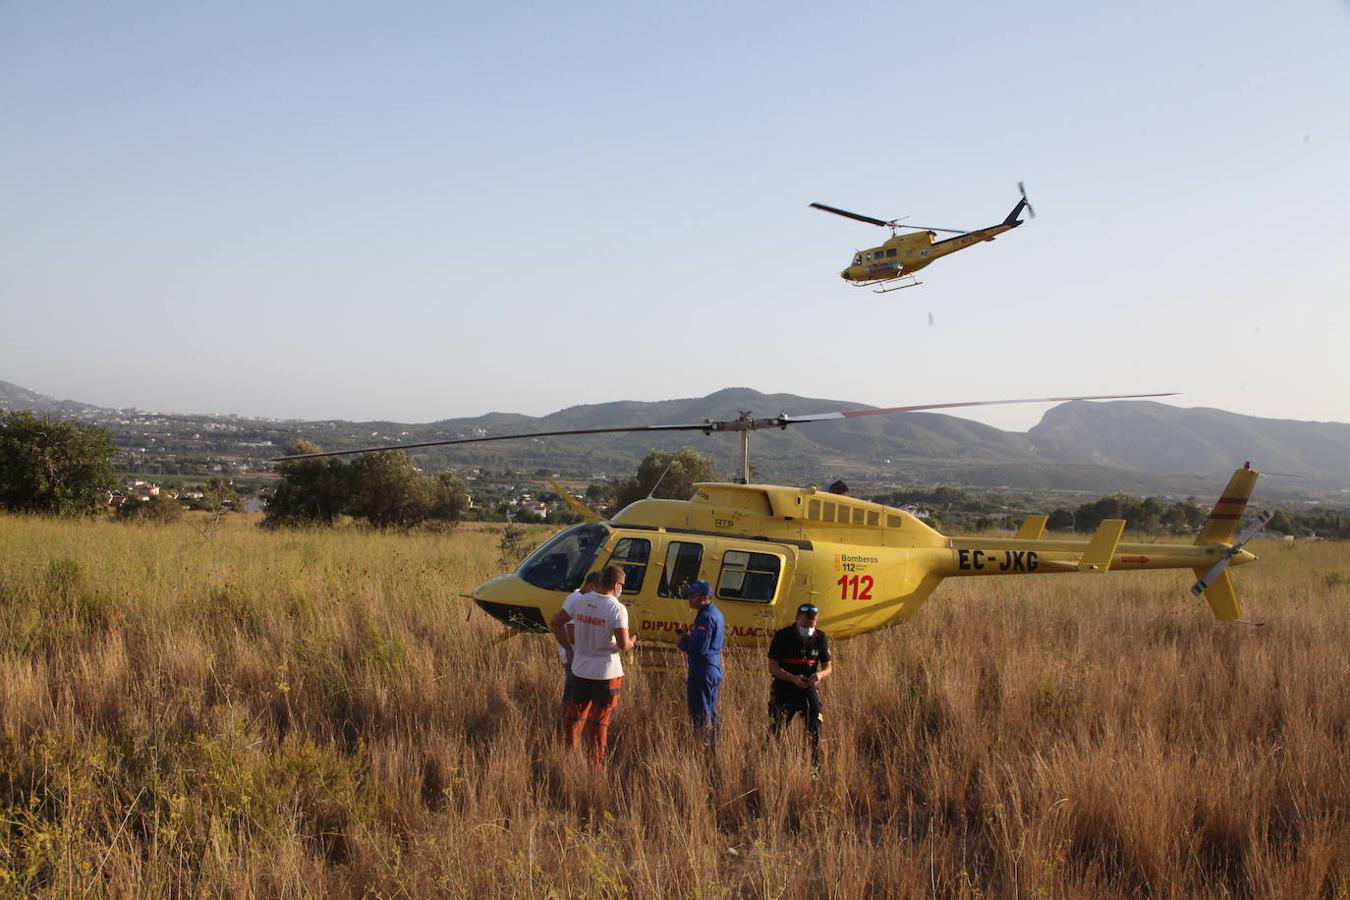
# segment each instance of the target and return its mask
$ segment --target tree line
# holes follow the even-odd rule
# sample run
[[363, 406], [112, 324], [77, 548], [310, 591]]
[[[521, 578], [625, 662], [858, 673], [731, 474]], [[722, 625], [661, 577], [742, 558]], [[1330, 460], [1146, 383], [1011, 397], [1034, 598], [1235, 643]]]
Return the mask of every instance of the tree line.
[[[1083, 504], [1073, 510], [1062, 508], [1054, 510], [1050, 515], [1047, 528], [1092, 533], [1104, 519], [1125, 519], [1132, 529], [1148, 533], [1191, 534], [1199, 532], [1210, 513], [1213, 506], [1193, 500], [1171, 502], [1155, 497], [1141, 499], [1119, 494]], [[1350, 538], [1350, 514], [1340, 510], [1317, 508], [1297, 511], [1277, 510], [1265, 529], [1269, 533], [1301, 537], [1314, 536], [1343, 539]]]
[[[266, 509], [265, 524], [281, 526], [332, 524], [344, 515], [364, 519], [378, 527], [407, 527], [429, 522], [450, 523], [463, 516], [469, 499], [464, 483], [449, 471], [435, 476], [423, 475], [402, 450], [359, 455], [347, 463], [337, 457], [287, 461], [281, 465], [281, 480]], [[711, 458], [687, 448], [676, 452], [652, 451], [643, 460], [634, 476], [615, 485], [593, 484], [586, 490], [584, 502], [594, 508], [617, 511], [637, 499], [648, 497], [688, 499], [695, 483], [720, 479]], [[289, 455], [319, 452], [318, 446], [300, 439], [288, 450]], [[555, 517], [560, 521], [576, 521], [578, 517], [569, 511]], [[545, 491], [539, 497], [562, 503], [564, 498]]]
[[[281, 480], [266, 507], [264, 523], [271, 526], [331, 525], [341, 516], [364, 519], [374, 526], [405, 528], [429, 523], [450, 524], [461, 518], [469, 498], [463, 482], [451, 471], [432, 476], [420, 471], [404, 451], [390, 451], [358, 455], [349, 462], [337, 457], [288, 461], [281, 464]], [[288, 455], [320, 452], [318, 446], [301, 438], [291, 446]]]

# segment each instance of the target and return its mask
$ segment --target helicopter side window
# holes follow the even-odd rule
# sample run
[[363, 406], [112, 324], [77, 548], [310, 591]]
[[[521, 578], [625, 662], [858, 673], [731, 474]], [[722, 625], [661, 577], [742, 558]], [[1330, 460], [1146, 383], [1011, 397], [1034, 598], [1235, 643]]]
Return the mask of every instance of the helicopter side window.
[[727, 551], [724, 555], [718, 581], [717, 596], [721, 599], [730, 599], [759, 602], [772, 602], [776, 594], [781, 568], [781, 559], [776, 555], [743, 551]]
[[621, 565], [625, 573], [625, 594], [636, 594], [641, 591], [644, 578], [647, 569], [650, 552], [650, 543], [647, 539], [623, 538], [617, 544], [608, 563]]
[[887, 248], [886, 255], [888, 258], [897, 256], [897, 248]]
[[657, 593], [663, 597], [682, 597], [684, 588], [690, 583], [698, 578], [703, 550], [702, 544], [687, 542], [672, 541], [667, 548], [665, 563]]
[[583, 523], [561, 532], [538, 549], [523, 562], [518, 573], [523, 580], [536, 587], [547, 590], [570, 591], [579, 587], [583, 576], [608, 537], [608, 531], [604, 526], [594, 523]]

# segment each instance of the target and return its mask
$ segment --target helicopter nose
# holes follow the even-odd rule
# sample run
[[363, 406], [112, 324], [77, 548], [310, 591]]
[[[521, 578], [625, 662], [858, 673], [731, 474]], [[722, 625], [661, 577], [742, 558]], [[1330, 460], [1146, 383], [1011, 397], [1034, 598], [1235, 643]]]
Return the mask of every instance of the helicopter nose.
[[524, 631], [547, 632], [549, 629], [538, 606], [524, 604], [529, 600], [522, 601], [522, 595], [528, 596], [529, 588], [517, 575], [501, 575], [479, 586], [474, 592], [474, 600], [483, 611], [506, 624]]

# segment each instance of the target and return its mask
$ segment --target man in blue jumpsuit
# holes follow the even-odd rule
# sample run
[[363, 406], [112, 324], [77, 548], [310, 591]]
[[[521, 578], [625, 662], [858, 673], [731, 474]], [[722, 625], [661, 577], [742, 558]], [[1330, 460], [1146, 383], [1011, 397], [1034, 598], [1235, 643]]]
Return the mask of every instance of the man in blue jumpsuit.
[[723, 676], [721, 654], [724, 643], [725, 621], [722, 613], [712, 602], [709, 582], [699, 579], [686, 586], [685, 595], [691, 608], [698, 611], [689, 630], [683, 632], [678, 642], [678, 648], [688, 655], [687, 699], [690, 715], [696, 730], [712, 741], [716, 734], [718, 693]]

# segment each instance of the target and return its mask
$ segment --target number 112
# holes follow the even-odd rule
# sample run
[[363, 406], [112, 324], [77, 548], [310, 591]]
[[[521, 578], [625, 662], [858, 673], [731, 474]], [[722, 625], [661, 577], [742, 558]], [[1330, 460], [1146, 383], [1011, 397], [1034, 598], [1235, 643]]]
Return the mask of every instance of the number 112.
[[871, 600], [871, 590], [874, 584], [874, 579], [870, 575], [850, 576], [840, 576], [836, 583], [841, 587], [841, 599], [846, 600], [850, 599], [857, 600]]

